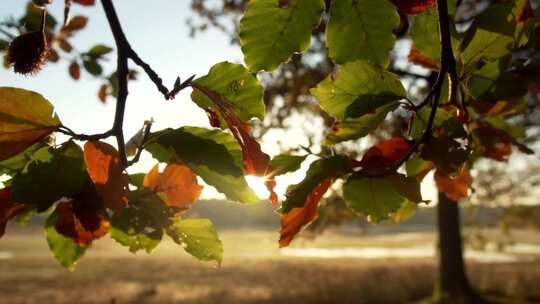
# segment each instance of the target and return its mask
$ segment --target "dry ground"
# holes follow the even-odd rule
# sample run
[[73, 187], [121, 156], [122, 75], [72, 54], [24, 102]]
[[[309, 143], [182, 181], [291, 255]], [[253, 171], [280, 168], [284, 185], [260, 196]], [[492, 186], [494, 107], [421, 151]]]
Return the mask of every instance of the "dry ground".
[[[0, 259], [0, 303], [240, 303], [406, 303], [418, 301], [431, 294], [437, 273], [435, 260], [430, 258], [406, 259], [293, 258], [280, 255], [274, 243], [275, 234], [265, 232], [229, 232], [221, 233], [225, 245], [226, 255], [222, 266], [218, 269], [214, 264], [200, 263], [184, 254], [181, 249], [169, 242], [163, 243], [154, 255], [132, 255], [111, 241], [105, 240], [98, 242], [80, 263], [73, 274], [58, 265], [49, 254], [43, 237], [40, 232], [24, 233], [18, 230], [9, 232], [0, 242], [0, 251], [15, 253], [14, 259]], [[493, 295], [509, 295], [515, 299], [512, 303], [524, 303], [523, 297], [540, 299], [540, 259], [527, 262], [469, 264], [470, 274], [476, 288]], [[343, 246], [407, 246], [433, 241], [431, 234], [421, 234], [411, 238], [386, 236], [356, 237], [335, 236], [319, 238], [315, 243], [299, 242], [296, 246], [336, 247]]]

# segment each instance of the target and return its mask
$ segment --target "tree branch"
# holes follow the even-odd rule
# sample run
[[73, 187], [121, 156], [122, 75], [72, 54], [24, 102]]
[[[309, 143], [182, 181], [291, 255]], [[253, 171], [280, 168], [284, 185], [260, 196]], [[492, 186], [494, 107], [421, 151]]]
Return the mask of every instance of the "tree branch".
[[[432, 105], [427, 124], [420, 138], [414, 144], [406, 155], [399, 161], [383, 173], [383, 175], [395, 172], [402, 165], [415, 153], [422, 144], [427, 142], [431, 137], [434, 123], [445, 78], [450, 74], [451, 82], [451, 102], [455, 102], [456, 94], [455, 90], [457, 89], [459, 80], [457, 76], [456, 63], [451, 43], [450, 22], [448, 12], [447, 0], [437, 0], [438, 22], [440, 36], [441, 56], [440, 68], [438, 76], [425, 100], [414, 110], [418, 110], [428, 104]], [[380, 172], [373, 173], [367, 172], [362, 172], [367, 176], [381, 176]]]

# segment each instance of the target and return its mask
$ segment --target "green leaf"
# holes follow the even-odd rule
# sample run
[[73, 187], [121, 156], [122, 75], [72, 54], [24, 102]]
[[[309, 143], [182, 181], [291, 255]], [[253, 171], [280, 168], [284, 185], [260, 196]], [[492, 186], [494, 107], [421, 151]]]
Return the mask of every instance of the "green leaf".
[[46, 142], [38, 142], [17, 155], [2, 161], [0, 161], [0, 175], [6, 174], [10, 176], [13, 176], [24, 168], [28, 162], [32, 161], [32, 155], [39, 149], [47, 146]]
[[407, 177], [411, 177], [418, 178], [418, 175], [423, 173], [431, 167], [430, 163], [426, 161], [421, 158], [415, 153], [406, 161], [405, 167], [407, 175]]
[[185, 163], [208, 184], [213, 186], [230, 200], [246, 203], [256, 203], [260, 200], [249, 187], [244, 177], [242, 151], [233, 136], [228, 133], [217, 130], [211, 130], [193, 127], [185, 127], [175, 130], [167, 130], [154, 134], [145, 149], [161, 162], [169, 162], [174, 159]]
[[517, 124], [513, 124], [509, 122], [504, 118], [500, 116], [491, 116], [483, 118], [483, 121], [486, 122], [495, 128], [502, 130], [514, 138], [521, 139], [526, 137], [526, 129], [522, 126]]
[[478, 62], [483, 60], [492, 61], [509, 54], [514, 43], [514, 36], [516, 25], [516, 16], [513, 15], [513, 5], [505, 3], [489, 5], [489, 8], [478, 16], [468, 32], [461, 47], [462, 51], [461, 55], [465, 66], [472, 66]]
[[271, 167], [275, 176], [277, 176], [296, 171], [299, 169], [302, 163], [307, 157], [307, 155], [303, 156], [298, 156], [292, 155], [282, 154], [274, 157], [271, 161]]
[[508, 56], [492, 62], [488, 62], [472, 75], [468, 82], [469, 92], [471, 95], [480, 100], [487, 101], [496, 101], [506, 99], [514, 99], [526, 95], [528, 88], [528, 82], [523, 76], [518, 73], [506, 72], [508, 68], [508, 62], [509, 56]]
[[[247, 121], [253, 118], [264, 119], [265, 107], [263, 97], [263, 89], [258, 79], [247, 70], [243, 65], [226, 62], [222, 62], [213, 66], [210, 70], [208, 74], [193, 81], [196, 84], [204, 87], [218, 93], [224, 97], [230, 102], [239, 118], [243, 121]], [[207, 99], [205, 96], [194, 90], [191, 96], [192, 100], [203, 109], [213, 108], [213, 102]]]
[[396, 223], [400, 223], [405, 221], [411, 218], [415, 215], [418, 208], [418, 204], [409, 201], [405, 201], [399, 210], [395, 213], [391, 215], [392, 222]]
[[419, 203], [423, 201], [421, 194], [420, 186], [420, 182], [414, 177], [408, 177], [402, 174], [394, 174], [387, 177], [399, 193], [410, 201], [415, 203]]
[[52, 213], [47, 220], [45, 227], [45, 231], [47, 242], [51, 251], [56, 259], [65, 267], [70, 271], [74, 271], [76, 264], [79, 259], [83, 257], [86, 249], [80, 246], [71, 239], [62, 235], [56, 230], [55, 226], [57, 219], [56, 213]]
[[365, 177], [352, 175], [343, 186], [343, 196], [348, 206], [356, 212], [364, 214], [371, 221], [378, 222], [389, 217], [391, 213], [396, 212], [406, 200], [400, 193], [389, 178], [377, 178]]
[[177, 243], [184, 246], [185, 251], [202, 261], [217, 261], [220, 265], [223, 257], [223, 245], [216, 232], [211, 221], [207, 219], [183, 219], [177, 217], [172, 225], [167, 230], [167, 232], [172, 239]]
[[398, 107], [398, 102], [393, 102], [378, 108], [374, 113], [366, 114], [357, 118], [347, 118], [345, 121], [336, 123], [333, 128], [332, 133], [328, 134], [325, 140], [324, 144], [329, 145], [333, 145], [343, 141], [354, 140], [366, 136], [378, 127], [385, 119], [388, 113], [392, 111]]
[[142, 173], [138, 173], [134, 174], [130, 174], [129, 176], [130, 184], [138, 188], [141, 188], [143, 185], [144, 178], [146, 174]]
[[252, 0], [248, 2], [246, 10], [240, 22], [239, 29], [240, 44], [244, 55], [246, 64], [251, 71], [256, 72], [262, 70], [271, 71], [277, 68], [281, 63], [286, 62], [295, 53], [300, 53], [309, 47], [312, 31], [318, 24], [325, 7], [323, 0], [291, 0], [287, 6], [280, 8], [280, 0]]
[[[467, 134], [460, 123], [455, 119], [452, 113], [442, 108], [437, 108], [433, 124], [433, 129], [438, 129], [439, 127], [442, 133], [444, 130], [444, 135], [454, 138], [463, 138], [467, 136]], [[431, 111], [431, 108], [425, 107], [416, 112], [410, 132], [410, 133], [413, 138], [417, 138], [421, 137], [427, 125]]]
[[311, 90], [311, 93], [319, 100], [321, 107], [339, 121], [343, 121], [347, 118], [352, 118], [375, 112], [379, 108], [406, 97], [406, 92], [398, 76], [366, 61], [355, 61], [341, 66], [336, 76], [330, 75], [323, 80], [317, 87]]
[[100, 44], [94, 46], [86, 53], [90, 56], [94, 58], [99, 58], [113, 51], [113, 49], [107, 46]]
[[40, 94], [22, 89], [6, 87], [0, 87], [0, 147], [0, 161], [10, 158], [22, 152], [35, 143], [43, 139], [56, 130], [61, 123], [57, 116], [53, 112], [53, 107], [51, 103]]
[[[26, 7], [26, 15], [19, 20], [19, 24], [22, 24], [28, 32], [37, 31], [41, 30], [42, 9], [41, 9], [29, 2]], [[52, 31], [57, 24], [56, 19], [51, 15], [47, 12], [46, 25], [46, 30]]]
[[174, 210], [167, 207], [161, 198], [156, 194], [147, 189], [143, 188], [129, 193], [129, 203], [122, 213], [114, 215], [111, 219], [111, 227], [110, 231], [112, 239], [124, 246], [128, 247], [130, 251], [134, 253], [140, 250], [144, 250], [149, 253], [153, 251], [161, 241], [163, 234], [163, 228], [170, 226], [170, 220], [178, 210]]
[[286, 195], [286, 199], [283, 203], [281, 212], [287, 213], [294, 208], [299, 208], [303, 207], [307, 197], [316, 187], [328, 178], [336, 178], [350, 172], [350, 161], [347, 157], [341, 156], [334, 156], [327, 158], [318, 160], [312, 163], [309, 168], [303, 181], [298, 184], [289, 186]]
[[84, 60], [83, 63], [85, 69], [91, 74], [95, 76], [99, 76], [103, 73], [103, 69], [96, 59], [91, 59], [87, 60]]
[[[414, 18], [413, 23], [409, 30], [410, 35], [414, 46], [424, 55], [436, 62], [440, 62], [440, 41], [438, 27], [438, 17], [436, 7], [432, 7], [424, 12], [419, 14]], [[459, 41], [457, 38], [457, 33], [454, 24], [450, 25], [452, 44], [453, 48], [457, 50], [459, 45]], [[456, 0], [449, 0], [448, 3], [449, 14], [451, 23], [454, 18], [456, 10]]]
[[395, 7], [387, 0], [353, 0], [349, 1], [332, 1], [332, 6], [330, 12], [330, 17], [327, 28], [326, 37], [329, 54], [335, 63], [341, 64], [360, 59], [364, 59], [384, 67], [388, 65], [389, 59], [389, 53], [392, 49], [395, 43], [395, 37], [392, 31], [399, 26], [400, 20]]
[[133, 234], [125, 233], [125, 232], [113, 226], [110, 229], [110, 234], [111, 238], [120, 244], [129, 248], [130, 252], [135, 253], [140, 250], [144, 250], [148, 253], [151, 253], [159, 244], [161, 242], [162, 230], [159, 230], [159, 232], [155, 232], [152, 234], [143, 234], [145, 233]]
[[80, 147], [71, 141], [66, 143], [58, 149], [47, 147], [40, 149], [33, 154], [33, 159], [24, 170], [15, 176], [12, 183], [12, 197], [13, 201], [35, 205], [39, 213], [48, 209], [53, 203], [62, 198], [71, 196], [79, 193], [87, 176], [83, 157], [83, 153]]
[[431, 8], [415, 17], [409, 32], [414, 45], [421, 53], [436, 62], [440, 62], [440, 41], [438, 29], [438, 16], [435, 8]]

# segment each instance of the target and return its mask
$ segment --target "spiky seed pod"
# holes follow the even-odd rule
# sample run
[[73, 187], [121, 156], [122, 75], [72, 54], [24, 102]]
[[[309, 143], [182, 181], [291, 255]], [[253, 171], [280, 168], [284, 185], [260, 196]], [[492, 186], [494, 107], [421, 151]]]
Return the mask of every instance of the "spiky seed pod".
[[22, 74], [35, 74], [40, 71], [43, 66], [46, 62], [49, 54], [49, 47], [44, 33], [39, 31], [40, 32], [32, 32], [20, 35], [11, 42], [7, 54], [7, 61], [9, 65], [13, 65], [15, 72]]
[[35, 4], [34, 5], [41, 7], [46, 7], [44, 6], [48, 5], [52, 3], [52, 0], [33, 0], [31, 1]]

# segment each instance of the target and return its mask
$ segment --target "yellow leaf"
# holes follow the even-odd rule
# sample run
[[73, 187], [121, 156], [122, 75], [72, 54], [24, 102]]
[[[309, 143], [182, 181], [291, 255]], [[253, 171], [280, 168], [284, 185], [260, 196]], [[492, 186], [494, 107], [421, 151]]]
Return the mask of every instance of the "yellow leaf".
[[0, 161], [14, 156], [20, 153], [33, 144], [43, 139], [56, 130], [61, 123], [57, 116], [53, 112], [53, 107], [51, 103], [38, 93], [16, 88], [0, 87], [0, 147]]

